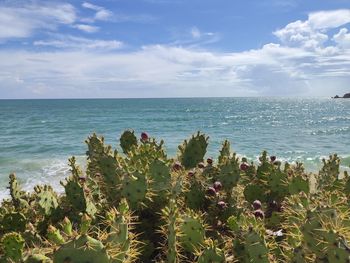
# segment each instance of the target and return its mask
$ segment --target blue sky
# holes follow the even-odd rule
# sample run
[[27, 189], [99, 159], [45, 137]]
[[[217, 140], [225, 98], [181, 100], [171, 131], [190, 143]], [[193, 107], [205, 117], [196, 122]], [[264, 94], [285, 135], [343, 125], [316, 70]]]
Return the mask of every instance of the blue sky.
[[0, 0], [0, 98], [57, 98], [128, 97], [253, 96], [330, 96], [350, 92], [350, 0], [254, 0], [248, 1], [232, 0], [130, 0], [78, 1], [44, 1]]

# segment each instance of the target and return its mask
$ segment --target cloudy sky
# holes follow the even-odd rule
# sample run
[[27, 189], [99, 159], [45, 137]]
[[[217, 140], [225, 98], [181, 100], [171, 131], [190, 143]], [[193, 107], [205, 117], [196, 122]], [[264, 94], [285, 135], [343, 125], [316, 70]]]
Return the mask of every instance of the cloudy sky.
[[0, 98], [40, 98], [149, 97], [252, 96], [329, 96], [350, 92], [350, 0], [142, 0], [56, 1], [0, 0]]

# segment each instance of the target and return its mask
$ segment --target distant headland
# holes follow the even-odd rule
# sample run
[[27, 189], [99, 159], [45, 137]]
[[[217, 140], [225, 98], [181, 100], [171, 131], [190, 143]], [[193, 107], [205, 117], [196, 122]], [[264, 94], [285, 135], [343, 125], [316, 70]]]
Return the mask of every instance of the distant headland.
[[339, 98], [350, 98], [350, 93], [346, 93], [346, 95], [345, 93], [343, 97], [341, 97], [337, 95], [334, 97], [332, 97], [336, 99]]

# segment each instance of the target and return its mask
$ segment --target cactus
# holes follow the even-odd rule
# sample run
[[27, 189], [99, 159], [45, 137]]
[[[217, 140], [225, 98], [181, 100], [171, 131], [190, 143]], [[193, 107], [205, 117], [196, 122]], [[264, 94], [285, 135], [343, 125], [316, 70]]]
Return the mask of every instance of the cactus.
[[51, 186], [45, 185], [43, 186], [36, 186], [34, 189], [36, 193], [37, 201], [37, 202], [39, 206], [43, 211], [46, 216], [48, 216], [51, 214], [52, 210], [56, 209], [58, 207], [58, 203], [56, 195], [53, 190]]
[[10, 182], [9, 180], [9, 187], [10, 193], [12, 200], [13, 204], [17, 210], [28, 207], [28, 203], [25, 199], [26, 197], [24, 192], [22, 191], [18, 182], [15, 174], [13, 173], [9, 175]]
[[101, 263], [109, 263], [110, 261], [109, 257], [107, 253], [106, 249], [101, 242], [91, 237], [86, 235], [82, 235], [75, 239], [64, 244], [60, 246], [58, 250], [53, 253], [53, 263], [70, 262], [80, 262]]
[[136, 246], [137, 246], [136, 242], [133, 239], [133, 235], [129, 231], [130, 225], [132, 220], [127, 202], [125, 199], [122, 199], [117, 209], [110, 210], [108, 216], [109, 220], [110, 228], [107, 239], [107, 242], [113, 251], [117, 251], [116, 255], [111, 255], [112, 262], [116, 263], [129, 262], [134, 262], [138, 254]]
[[181, 235], [179, 241], [180, 239], [181, 244], [185, 251], [189, 252], [194, 253], [196, 249], [198, 249], [204, 244], [205, 236], [205, 227], [203, 223], [201, 221], [201, 217], [190, 211], [188, 213], [184, 215], [181, 219], [180, 229]]
[[11, 213], [6, 213], [0, 222], [0, 229], [6, 232], [14, 231], [15, 232], [23, 232], [25, 231], [27, 219], [26, 218], [22, 213], [16, 212], [9, 212]]
[[13, 262], [18, 262], [22, 259], [23, 255], [23, 251], [25, 243], [24, 239], [22, 237], [19, 233], [13, 232], [4, 235], [1, 240], [1, 246], [4, 252], [5, 256], [9, 259], [15, 261]]
[[122, 185], [121, 195], [128, 200], [130, 207], [133, 209], [142, 205], [142, 202], [145, 202], [148, 188], [148, 184], [147, 180], [144, 175], [141, 174], [137, 172], [136, 172], [132, 174], [125, 175], [123, 180]]
[[209, 138], [199, 132], [197, 134], [192, 136], [189, 141], [185, 140], [183, 144], [184, 145], [179, 146], [180, 153], [179, 154], [179, 159], [182, 164], [187, 169], [196, 167], [196, 166], [199, 162], [203, 161], [204, 156], [205, 156], [208, 144], [208, 139]]
[[178, 228], [177, 223], [178, 225], [179, 212], [175, 200], [171, 199], [169, 202], [169, 206], [162, 209], [162, 215], [163, 219], [167, 224], [163, 226], [161, 231], [166, 238], [165, 248], [166, 260], [167, 263], [176, 263], [180, 262], [180, 256], [181, 254], [178, 233]]
[[227, 193], [231, 194], [232, 190], [237, 184], [239, 180], [240, 176], [240, 170], [238, 160], [238, 158], [236, 158], [236, 154], [233, 154], [233, 156], [224, 160], [221, 161], [221, 165], [219, 167], [220, 171], [218, 175], [218, 180], [221, 181], [223, 188]]
[[204, 249], [200, 254], [198, 257], [197, 262], [200, 263], [210, 263], [214, 262], [218, 263], [222, 263], [226, 262], [225, 257], [223, 250], [219, 249], [215, 243], [210, 239], [209, 239], [205, 241], [205, 243], [206, 245]]
[[[199, 132], [179, 147], [178, 159], [168, 159], [162, 141], [158, 143], [143, 132], [139, 143], [131, 130], [122, 135], [121, 142], [124, 154], [120, 154], [110, 146], [104, 144], [104, 139], [94, 134], [87, 139], [87, 169], [84, 173], [77, 165], [74, 157], [70, 159], [71, 174], [63, 183], [64, 193], [58, 194], [48, 185], [36, 186], [33, 193], [23, 193], [14, 174], [10, 175], [10, 189], [11, 199], [4, 199], [0, 207], [0, 262], [109, 262], [116, 263], [147, 262], [166, 262], [170, 263], [187, 262], [293, 262], [297, 263], [312, 262], [350, 262], [350, 249], [348, 245], [350, 238], [350, 180], [346, 171], [342, 177], [339, 172], [340, 160], [335, 154], [323, 162], [323, 167], [318, 175], [306, 174], [301, 163], [284, 164], [263, 152], [257, 167], [245, 158], [239, 159], [235, 153], [231, 153], [229, 141], [224, 141], [217, 163], [210, 158], [203, 162], [209, 139]], [[316, 180], [316, 188], [312, 190], [311, 179], [313, 175]]]
[[47, 234], [48, 240], [54, 244], [59, 245], [63, 245], [61, 244], [65, 243], [65, 239], [62, 236], [59, 230], [53, 226], [51, 224], [48, 228]]
[[51, 263], [52, 261], [51, 259], [42, 254], [32, 254], [28, 256], [24, 261], [24, 263]]
[[223, 164], [224, 160], [231, 157], [231, 153], [230, 142], [227, 140], [225, 140], [222, 145], [222, 147], [220, 151], [220, 154], [218, 158], [218, 162], [219, 164]]
[[137, 146], [137, 139], [135, 135], [133, 130], [126, 130], [128, 131], [124, 131], [120, 138], [120, 145], [123, 150], [124, 153], [126, 154], [130, 151], [133, 146]]

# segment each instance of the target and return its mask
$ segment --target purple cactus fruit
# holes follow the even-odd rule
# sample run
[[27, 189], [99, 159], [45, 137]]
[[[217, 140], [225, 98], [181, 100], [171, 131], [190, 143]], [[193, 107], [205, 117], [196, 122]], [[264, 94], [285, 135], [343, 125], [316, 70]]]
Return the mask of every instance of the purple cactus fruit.
[[189, 171], [188, 173], [188, 177], [193, 177], [195, 173], [194, 171]]
[[208, 165], [212, 165], [213, 163], [213, 159], [211, 158], [207, 158], [207, 161]]
[[217, 205], [220, 209], [224, 209], [227, 208], [227, 203], [226, 203], [223, 201], [219, 201], [217, 204]]
[[141, 135], [141, 140], [143, 141], [147, 141], [149, 138], [148, 134], [144, 132], [142, 132]]
[[270, 158], [271, 162], [274, 162], [276, 160], [276, 156], [271, 156]]
[[264, 212], [260, 209], [256, 210], [255, 209], [254, 214], [255, 218], [259, 218], [263, 219], [265, 216]]
[[255, 200], [252, 205], [253, 205], [254, 210], [258, 210], [261, 209], [262, 205], [260, 201], [261, 200]]
[[178, 171], [182, 169], [182, 166], [180, 162], [178, 161], [176, 161], [173, 165], [172, 167], [174, 171]]
[[216, 191], [220, 191], [222, 189], [222, 185], [221, 182], [217, 181], [215, 182], [214, 182], [213, 186]]
[[215, 196], [217, 193], [214, 187], [208, 187], [207, 192], [209, 195]]
[[79, 176], [79, 182], [83, 184], [86, 182], [86, 177], [84, 176]]
[[198, 168], [205, 168], [205, 164], [203, 162], [199, 162], [201, 163], [198, 163], [197, 167], [198, 165]]
[[240, 168], [242, 171], [246, 171], [249, 167], [250, 166], [246, 163], [241, 163]]

